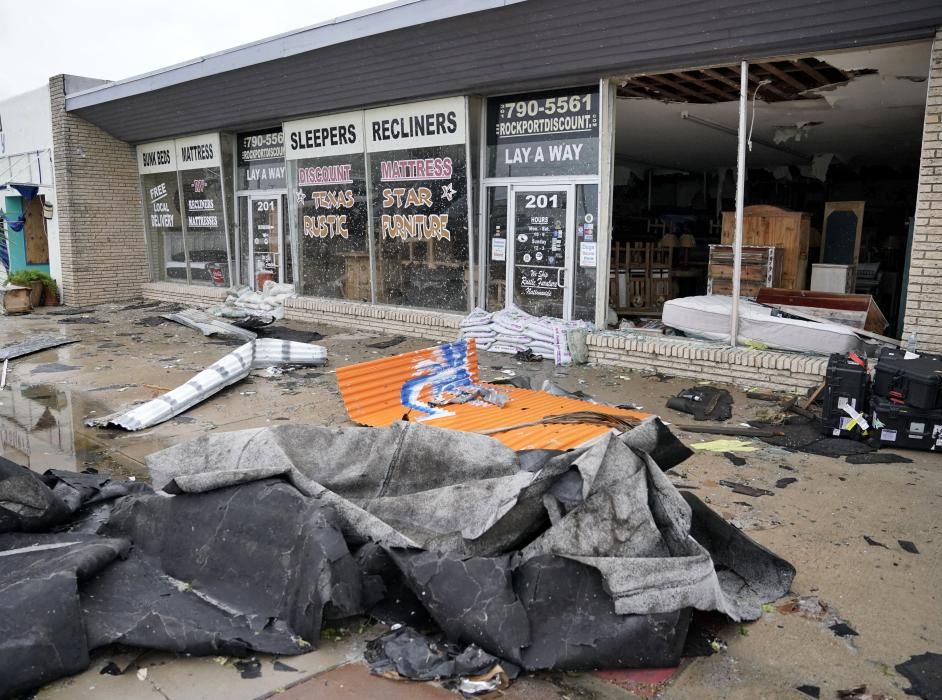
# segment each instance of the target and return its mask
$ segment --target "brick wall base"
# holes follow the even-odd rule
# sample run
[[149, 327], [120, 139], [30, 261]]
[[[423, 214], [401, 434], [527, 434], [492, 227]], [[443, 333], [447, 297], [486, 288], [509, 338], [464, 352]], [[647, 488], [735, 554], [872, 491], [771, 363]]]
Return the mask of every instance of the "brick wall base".
[[[687, 377], [737, 385], [743, 388], [755, 388], [801, 394], [816, 386], [824, 378], [828, 358], [795, 353], [733, 349], [713, 343], [680, 338], [597, 333], [588, 335], [589, 362], [594, 365], [618, 367], [638, 371], [654, 371], [666, 376]], [[319, 298], [297, 297], [286, 301], [285, 320], [315, 325], [322, 324], [380, 334], [400, 335], [445, 342], [457, 339], [462, 315]], [[167, 283], [143, 284], [145, 298], [198, 306], [217, 304], [225, 298], [225, 291], [216, 288]]]
[[682, 377], [737, 385], [742, 388], [758, 388], [804, 395], [810, 389], [816, 386], [825, 376], [828, 358], [788, 352], [761, 351], [724, 347], [714, 343], [663, 336], [630, 336], [599, 333], [588, 335], [589, 360], [592, 364], [614, 366], [639, 371], [654, 371], [667, 376]]
[[298, 297], [287, 301], [285, 307], [285, 318], [290, 320], [331, 325], [412, 337], [426, 338], [438, 341], [451, 341], [456, 339], [462, 315], [397, 307], [306, 297]]
[[173, 283], [158, 282], [141, 284], [141, 293], [144, 299], [176, 303], [187, 306], [212, 306], [222, 303], [227, 295], [227, 290], [214, 287], [205, 287]]

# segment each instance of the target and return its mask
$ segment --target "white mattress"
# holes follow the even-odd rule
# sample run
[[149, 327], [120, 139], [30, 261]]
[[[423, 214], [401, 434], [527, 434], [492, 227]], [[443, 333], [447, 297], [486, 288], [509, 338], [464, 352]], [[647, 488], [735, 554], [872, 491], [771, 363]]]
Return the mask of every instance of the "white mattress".
[[[818, 323], [772, 316], [769, 308], [750, 301], [740, 300], [740, 322], [738, 340], [739, 345], [754, 341], [774, 349], [825, 354], [854, 352], [860, 348], [860, 340], [853, 331], [846, 326], [827, 322]], [[662, 320], [665, 325], [682, 331], [689, 336], [730, 343], [730, 314], [733, 300], [728, 296], [711, 295], [670, 300], [664, 304]]]

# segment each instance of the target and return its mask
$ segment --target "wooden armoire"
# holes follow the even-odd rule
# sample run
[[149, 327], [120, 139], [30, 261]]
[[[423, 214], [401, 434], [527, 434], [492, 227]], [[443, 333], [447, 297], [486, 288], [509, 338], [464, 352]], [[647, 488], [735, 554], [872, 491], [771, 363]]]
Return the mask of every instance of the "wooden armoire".
[[[803, 290], [807, 288], [808, 278], [808, 255], [811, 214], [793, 211], [768, 205], [752, 205], [744, 208], [743, 229], [743, 245], [752, 246], [775, 246], [783, 249], [781, 282], [782, 288]], [[735, 220], [735, 212], [723, 212], [722, 229], [722, 244], [732, 245], [734, 236]]]

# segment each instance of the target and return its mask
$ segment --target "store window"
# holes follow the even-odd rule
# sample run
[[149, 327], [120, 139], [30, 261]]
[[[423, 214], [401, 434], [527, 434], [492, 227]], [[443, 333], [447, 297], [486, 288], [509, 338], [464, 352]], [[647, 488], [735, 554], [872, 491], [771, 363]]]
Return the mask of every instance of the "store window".
[[467, 110], [465, 98], [452, 98], [293, 121], [284, 124], [285, 156], [287, 162], [291, 236], [299, 244], [301, 293], [308, 295], [462, 312], [469, 308], [470, 262], [470, 231], [468, 211]]
[[451, 98], [366, 111], [367, 150], [369, 154], [373, 235], [376, 247], [376, 302], [454, 311], [467, 311], [470, 279], [466, 103], [464, 98]]
[[294, 213], [290, 218], [292, 238], [298, 242], [300, 261], [300, 287], [304, 295], [364, 301], [371, 301], [369, 225], [362, 111], [288, 122], [283, 126], [287, 139], [285, 154], [288, 166], [289, 206]]
[[181, 212], [181, 201], [176, 169], [176, 152], [173, 140], [137, 146], [137, 156], [144, 207], [145, 225], [152, 269], [152, 279], [156, 281], [175, 281], [186, 282], [188, 278]]
[[206, 134], [197, 136], [142, 145], [138, 147], [138, 161], [145, 207], [145, 225], [151, 257], [153, 279], [163, 281], [178, 281], [201, 285], [226, 287], [231, 283], [230, 248], [225, 191], [222, 178], [223, 159], [219, 134]]

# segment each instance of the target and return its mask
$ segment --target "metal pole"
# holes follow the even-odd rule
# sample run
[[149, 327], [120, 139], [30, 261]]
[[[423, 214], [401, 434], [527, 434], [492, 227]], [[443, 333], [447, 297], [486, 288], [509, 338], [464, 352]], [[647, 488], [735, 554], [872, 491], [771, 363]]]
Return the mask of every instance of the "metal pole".
[[733, 246], [734, 246], [734, 258], [733, 281], [731, 313], [730, 343], [733, 348], [737, 346], [739, 323], [740, 278], [741, 274], [743, 228], [744, 190], [745, 178], [746, 138], [748, 79], [748, 62], [742, 60], [740, 71], [741, 76], [740, 87], [740, 95], [737, 172], [735, 226]]

